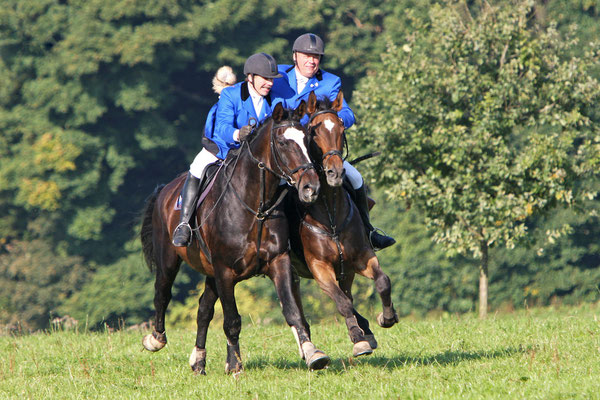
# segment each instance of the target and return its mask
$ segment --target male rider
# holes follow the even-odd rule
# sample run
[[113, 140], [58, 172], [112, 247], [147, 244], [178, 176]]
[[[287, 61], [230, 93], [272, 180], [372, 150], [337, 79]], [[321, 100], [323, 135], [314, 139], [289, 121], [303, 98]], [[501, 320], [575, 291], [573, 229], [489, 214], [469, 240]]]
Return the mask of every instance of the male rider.
[[[273, 96], [284, 98], [286, 107], [295, 109], [302, 100], [307, 101], [310, 93], [314, 91], [317, 98], [326, 97], [334, 101], [341, 88], [341, 79], [337, 76], [321, 69], [320, 65], [324, 52], [324, 43], [320, 37], [312, 33], [306, 33], [298, 37], [294, 42], [292, 57], [295, 65], [279, 65], [279, 73], [283, 75], [280, 79], [275, 79], [272, 91]], [[358, 170], [348, 162], [344, 160], [344, 169], [349, 180], [356, 193], [356, 204], [373, 246], [379, 250], [395, 244], [395, 240], [391, 237], [379, 233], [370, 223], [366, 188], [362, 177]], [[347, 129], [355, 123], [355, 115], [344, 99], [342, 108], [337, 114], [342, 121]]]

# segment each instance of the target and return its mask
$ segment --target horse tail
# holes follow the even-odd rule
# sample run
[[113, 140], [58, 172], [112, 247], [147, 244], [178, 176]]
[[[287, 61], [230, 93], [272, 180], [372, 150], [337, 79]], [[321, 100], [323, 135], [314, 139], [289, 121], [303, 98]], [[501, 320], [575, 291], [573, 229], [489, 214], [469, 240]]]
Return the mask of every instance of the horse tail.
[[156, 265], [156, 261], [154, 253], [153, 238], [153, 223], [152, 218], [155, 205], [159, 194], [165, 185], [158, 185], [152, 194], [147, 198], [142, 215], [142, 223], [140, 235], [141, 239], [144, 258], [149, 269], [153, 272]]

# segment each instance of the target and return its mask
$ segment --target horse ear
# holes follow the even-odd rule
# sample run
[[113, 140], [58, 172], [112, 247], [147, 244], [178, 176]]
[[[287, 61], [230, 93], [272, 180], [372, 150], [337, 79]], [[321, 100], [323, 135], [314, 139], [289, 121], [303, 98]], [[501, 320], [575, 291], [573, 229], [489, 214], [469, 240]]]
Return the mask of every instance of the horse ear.
[[311, 91], [311, 92], [308, 99], [307, 112], [308, 114], [312, 114], [316, 111], [316, 107], [317, 99], [315, 94], [314, 91]]
[[282, 103], [277, 103], [277, 104], [274, 109], [272, 115], [273, 119], [275, 122], [279, 122], [284, 119], [284, 109]]
[[303, 100], [302, 100], [299, 105], [296, 109], [295, 111], [295, 115], [300, 119], [306, 114], [307, 110], [306, 102]]
[[338, 93], [336, 98], [332, 105], [332, 109], [338, 112], [342, 109], [343, 103], [343, 92], [340, 90]]

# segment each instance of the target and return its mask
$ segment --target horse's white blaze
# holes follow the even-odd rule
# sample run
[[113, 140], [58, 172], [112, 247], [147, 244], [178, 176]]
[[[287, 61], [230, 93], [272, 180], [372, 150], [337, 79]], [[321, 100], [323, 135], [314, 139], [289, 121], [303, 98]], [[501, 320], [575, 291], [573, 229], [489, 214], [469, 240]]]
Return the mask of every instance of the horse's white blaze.
[[335, 124], [334, 122], [328, 119], [323, 122], [323, 123], [326, 129], [332, 132], [333, 128], [334, 128]]
[[306, 146], [304, 144], [304, 139], [305, 137], [304, 132], [295, 128], [291, 127], [285, 131], [284, 136], [287, 140], [292, 140], [298, 144], [301, 149], [307, 160], [310, 160]]

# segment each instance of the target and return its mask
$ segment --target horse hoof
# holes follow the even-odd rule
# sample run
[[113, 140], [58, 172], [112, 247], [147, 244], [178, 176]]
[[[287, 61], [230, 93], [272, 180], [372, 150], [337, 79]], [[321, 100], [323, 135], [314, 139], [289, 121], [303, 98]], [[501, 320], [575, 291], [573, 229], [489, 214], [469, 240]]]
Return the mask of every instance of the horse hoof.
[[230, 374], [236, 377], [243, 372], [243, 365], [238, 363], [234, 365], [230, 365], [229, 363], [226, 363], [225, 368], [225, 372], [226, 374]]
[[304, 342], [301, 347], [303, 356], [303, 358], [310, 370], [317, 370], [325, 368], [330, 362], [330, 358], [323, 352], [317, 349], [312, 342]]
[[148, 334], [143, 338], [142, 343], [145, 349], [149, 351], [154, 352], [158, 351], [165, 347], [166, 343], [166, 335], [165, 337], [165, 341], [164, 343], [156, 339], [154, 335], [152, 334]]
[[355, 357], [372, 354], [373, 350], [370, 345], [368, 341], [364, 340], [366, 341], [361, 341], [354, 344], [353, 349], [353, 356]]
[[396, 313], [394, 313], [394, 317], [390, 320], [386, 320], [386, 319], [383, 315], [383, 313], [379, 313], [377, 317], [377, 323], [378, 323], [380, 327], [387, 328], [391, 327], [398, 322], [398, 317]]
[[369, 334], [364, 336], [367, 341], [372, 349], [374, 350], [375, 349], [378, 347], [378, 344], [373, 334]]
[[323, 352], [317, 349], [310, 358], [307, 358], [306, 363], [309, 369], [314, 370], [319, 370], [325, 368], [330, 362], [330, 358]]
[[206, 363], [206, 349], [201, 349], [194, 347], [189, 359], [189, 364], [192, 370], [195, 374], [206, 375], [205, 367]]

